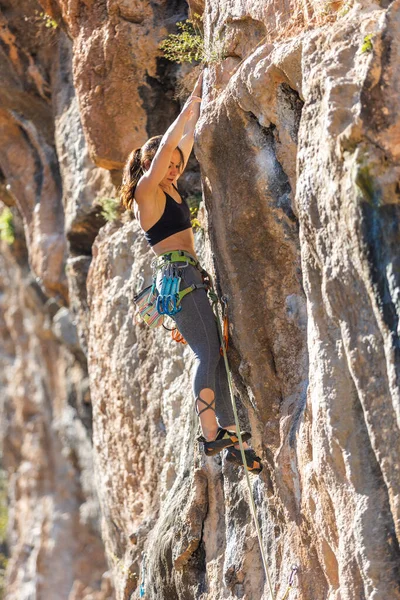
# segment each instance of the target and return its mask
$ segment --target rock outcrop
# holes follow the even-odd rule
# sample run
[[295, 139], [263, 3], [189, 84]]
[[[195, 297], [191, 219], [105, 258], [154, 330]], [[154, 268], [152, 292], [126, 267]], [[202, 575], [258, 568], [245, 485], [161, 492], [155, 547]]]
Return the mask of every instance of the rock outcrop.
[[[135, 221], [119, 212], [110, 224], [101, 213], [102, 200], [116, 197], [122, 165], [129, 151], [150, 136], [163, 132], [180, 109], [173, 92], [186, 70], [162, 59], [158, 43], [188, 13], [185, 1], [155, 2], [41, 0], [41, 4], [5, 0], [1, 3], [0, 64], [0, 200], [12, 210], [15, 242], [1, 241], [0, 268], [3, 463], [9, 478], [10, 518], [6, 600], [126, 600], [143, 597], [155, 600], [245, 598], [255, 600], [271, 598], [250, 510], [245, 475], [220, 456], [206, 459], [195, 442], [198, 426], [191, 397], [190, 375], [194, 360], [189, 349], [172, 341], [164, 330], [151, 331], [135, 320], [132, 297], [151, 276], [151, 254]], [[400, 238], [399, 177], [400, 127], [398, 119], [400, 3], [320, 4], [189, 0], [190, 9], [202, 15], [206, 44], [220, 59], [207, 67], [195, 151], [200, 167], [204, 204], [202, 226], [195, 239], [204, 265], [214, 274], [218, 292], [228, 299], [230, 322], [229, 358], [242, 422], [252, 430], [252, 444], [263, 459], [264, 471], [250, 480], [276, 600], [359, 600], [400, 599], [400, 482], [398, 456], [400, 445]], [[194, 165], [181, 189], [194, 191], [200, 182]], [[294, 565], [298, 567], [291, 590], [287, 589]]]

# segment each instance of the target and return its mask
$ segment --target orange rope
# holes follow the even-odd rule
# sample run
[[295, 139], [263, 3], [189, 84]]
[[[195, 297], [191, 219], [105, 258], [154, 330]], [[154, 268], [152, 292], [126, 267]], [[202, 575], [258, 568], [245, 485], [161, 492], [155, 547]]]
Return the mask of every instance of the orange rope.
[[183, 343], [181, 344], [185, 345], [188, 343], [186, 341], [180, 333], [178, 329], [176, 328], [175, 328], [171, 330], [171, 335], [172, 339], [178, 343]]
[[[226, 312], [223, 318], [223, 338], [226, 352], [228, 350], [229, 336], [229, 325], [227, 313]], [[221, 346], [220, 350], [220, 354], [223, 355], [223, 351]]]
[[229, 336], [229, 328], [228, 315], [226, 314], [224, 318], [223, 327], [223, 336], [226, 350], [228, 350]]

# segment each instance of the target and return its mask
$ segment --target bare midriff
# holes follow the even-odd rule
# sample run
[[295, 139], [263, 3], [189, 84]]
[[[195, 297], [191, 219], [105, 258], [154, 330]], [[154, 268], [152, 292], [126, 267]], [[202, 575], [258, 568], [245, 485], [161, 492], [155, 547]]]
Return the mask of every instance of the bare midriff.
[[158, 256], [166, 252], [177, 250], [183, 250], [187, 252], [193, 256], [197, 259], [194, 246], [194, 237], [192, 227], [182, 231], [174, 234], [166, 238], [153, 246], [152, 249]]

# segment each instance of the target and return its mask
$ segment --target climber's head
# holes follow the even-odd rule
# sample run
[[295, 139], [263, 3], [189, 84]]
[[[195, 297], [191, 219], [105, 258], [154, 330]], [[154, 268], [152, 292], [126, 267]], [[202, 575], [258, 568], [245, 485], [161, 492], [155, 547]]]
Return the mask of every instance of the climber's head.
[[[124, 207], [131, 210], [132, 208], [136, 186], [144, 172], [148, 170], [155, 155], [159, 147], [163, 136], [154, 136], [147, 141], [142, 147], [131, 152], [126, 163], [124, 168], [122, 185], [120, 192], [121, 202]], [[179, 146], [173, 153], [169, 167], [161, 183], [171, 184], [182, 169], [184, 162], [184, 156]]]

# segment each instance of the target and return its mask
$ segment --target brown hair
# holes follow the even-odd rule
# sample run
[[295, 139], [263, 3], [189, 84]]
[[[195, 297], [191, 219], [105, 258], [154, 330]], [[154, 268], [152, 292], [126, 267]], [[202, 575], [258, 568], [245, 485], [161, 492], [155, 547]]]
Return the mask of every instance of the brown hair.
[[[156, 154], [161, 142], [163, 136], [159, 135], [151, 138], [145, 143], [143, 147], [133, 150], [130, 154], [125, 164], [123, 175], [122, 184], [120, 190], [120, 197], [121, 203], [126, 209], [131, 210], [133, 205], [135, 191], [138, 183], [144, 172], [144, 163], [148, 160], [152, 161]], [[182, 166], [184, 165], [184, 156], [182, 151], [178, 146], [177, 149], [180, 154]]]

